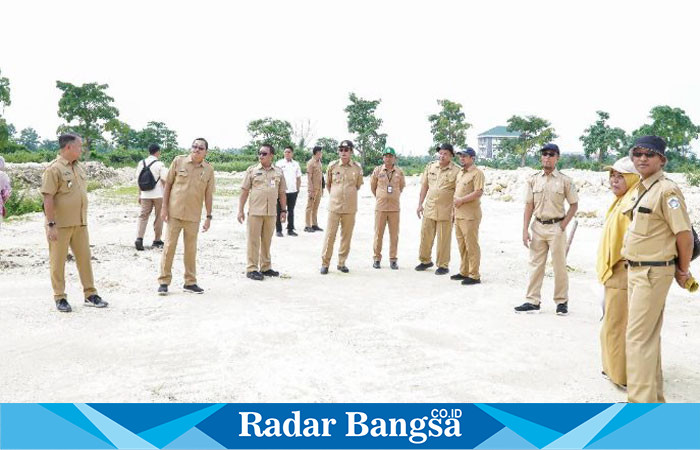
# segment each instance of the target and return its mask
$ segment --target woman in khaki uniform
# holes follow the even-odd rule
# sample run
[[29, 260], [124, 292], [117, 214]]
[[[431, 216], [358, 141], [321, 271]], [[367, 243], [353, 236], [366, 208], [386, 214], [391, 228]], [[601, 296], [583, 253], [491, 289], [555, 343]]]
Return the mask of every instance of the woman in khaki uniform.
[[630, 222], [629, 218], [622, 213], [633, 201], [640, 178], [629, 157], [624, 157], [605, 169], [610, 171], [610, 188], [616, 198], [607, 212], [598, 252], [597, 269], [598, 279], [605, 287], [605, 301], [603, 321], [600, 334], [603, 374], [618, 386], [627, 386], [626, 368], [626, 350], [625, 339], [627, 327], [628, 309], [627, 269], [626, 262], [621, 254], [624, 237]]

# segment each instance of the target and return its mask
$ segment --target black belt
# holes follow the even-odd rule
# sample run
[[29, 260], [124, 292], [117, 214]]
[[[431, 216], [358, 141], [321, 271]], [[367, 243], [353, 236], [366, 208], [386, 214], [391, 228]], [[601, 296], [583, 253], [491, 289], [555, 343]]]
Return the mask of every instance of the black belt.
[[675, 265], [675, 258], [674, 260], [666, 261], [627, 261], [627, 265], [634, 267], [649, 266], [668, 266]]
[[542, 220], [538, 218], [536, 218], [537, 221], [542, 224], [552, 224], [560, 222], [564, 220], [563, 216], [562, 218], [558, 218], [546, 220]]

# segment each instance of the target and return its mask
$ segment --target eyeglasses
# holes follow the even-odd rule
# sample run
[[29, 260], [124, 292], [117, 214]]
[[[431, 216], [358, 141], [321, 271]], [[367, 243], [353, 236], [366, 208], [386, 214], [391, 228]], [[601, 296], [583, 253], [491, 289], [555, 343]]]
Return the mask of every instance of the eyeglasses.
[[258, 152], [258, 155], [261, 156], [266, 156], [270, 154], [269, 152]]
[[632, 156], [636, 158], [641, 158], [645, 156], [649, 159], [650, 159], [655, 157], [659, 155], [657, 153], [652, 151], [648, 152], [640, 151], [632, 151]]
[[553, 152], [546, 151], [541, 153], [541, 155], [544, 157], [554, 157], [559, 155], [555, 152]]
[[349, 152], [352, 150], [349, 148], [345, 147], [341, 147], [340, 149], [339, 147], [339, 152]]

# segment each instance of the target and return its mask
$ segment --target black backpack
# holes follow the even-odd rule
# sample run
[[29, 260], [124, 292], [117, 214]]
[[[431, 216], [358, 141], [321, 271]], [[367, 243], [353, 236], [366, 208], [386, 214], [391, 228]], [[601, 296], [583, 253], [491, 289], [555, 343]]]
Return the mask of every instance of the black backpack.
[[158, 161], [157, 159], [149, 163], [151, 164], [146, 165], [145, 160], [142, 160], [143, 168], [139, 174], [138, 179], [138, 186], [141, 191], [148, 191], [152, 190], [156, 187], [158, 180], [155, 179], [150, 169], [153, 164]]

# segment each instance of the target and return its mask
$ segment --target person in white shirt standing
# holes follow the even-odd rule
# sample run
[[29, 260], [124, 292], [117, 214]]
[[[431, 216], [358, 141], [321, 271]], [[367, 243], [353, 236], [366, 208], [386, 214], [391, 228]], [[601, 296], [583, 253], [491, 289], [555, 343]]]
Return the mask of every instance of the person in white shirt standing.
[[155, 236], [152, 246], [154, 248], [162, 248], [164, 244], [161, 239], [163, 226], [163, 222], [161, 216], [161, 211], [163, 200], [164, 185], [167, 177], [168, 170], [163, 163], [159, 160], [160, 154], [160, 146], [156, 144], [151, 144], [148, 149], [150, 155], [145, 159], [138, 163], [136, 169], [136, 176], [140, 190], [139, 201], [141, 209], [138, 219], [138, 225], [137, 238], [135, 242], [136, 249], [140, 251], [144, 250], [143, 239], [151, 212], [155, 208], [154, 227]]
[[[287, 234], [290, 236], [297, 236], [294, 226], [294, 209], [301, 184], [301, 178], [302, 174], [299, 163], [293, 159], [293, 149], [290, 145], [284, 148], [284, 159], [277, 161], [275, 165], [282, 170], [285, 179], [286, 185], [287, 215]], [[277, 208], [277, 212], [276, 229], [278, 237], [282, 237], [282, 223], [280, 219], [281, 207], [278, 199]]]

